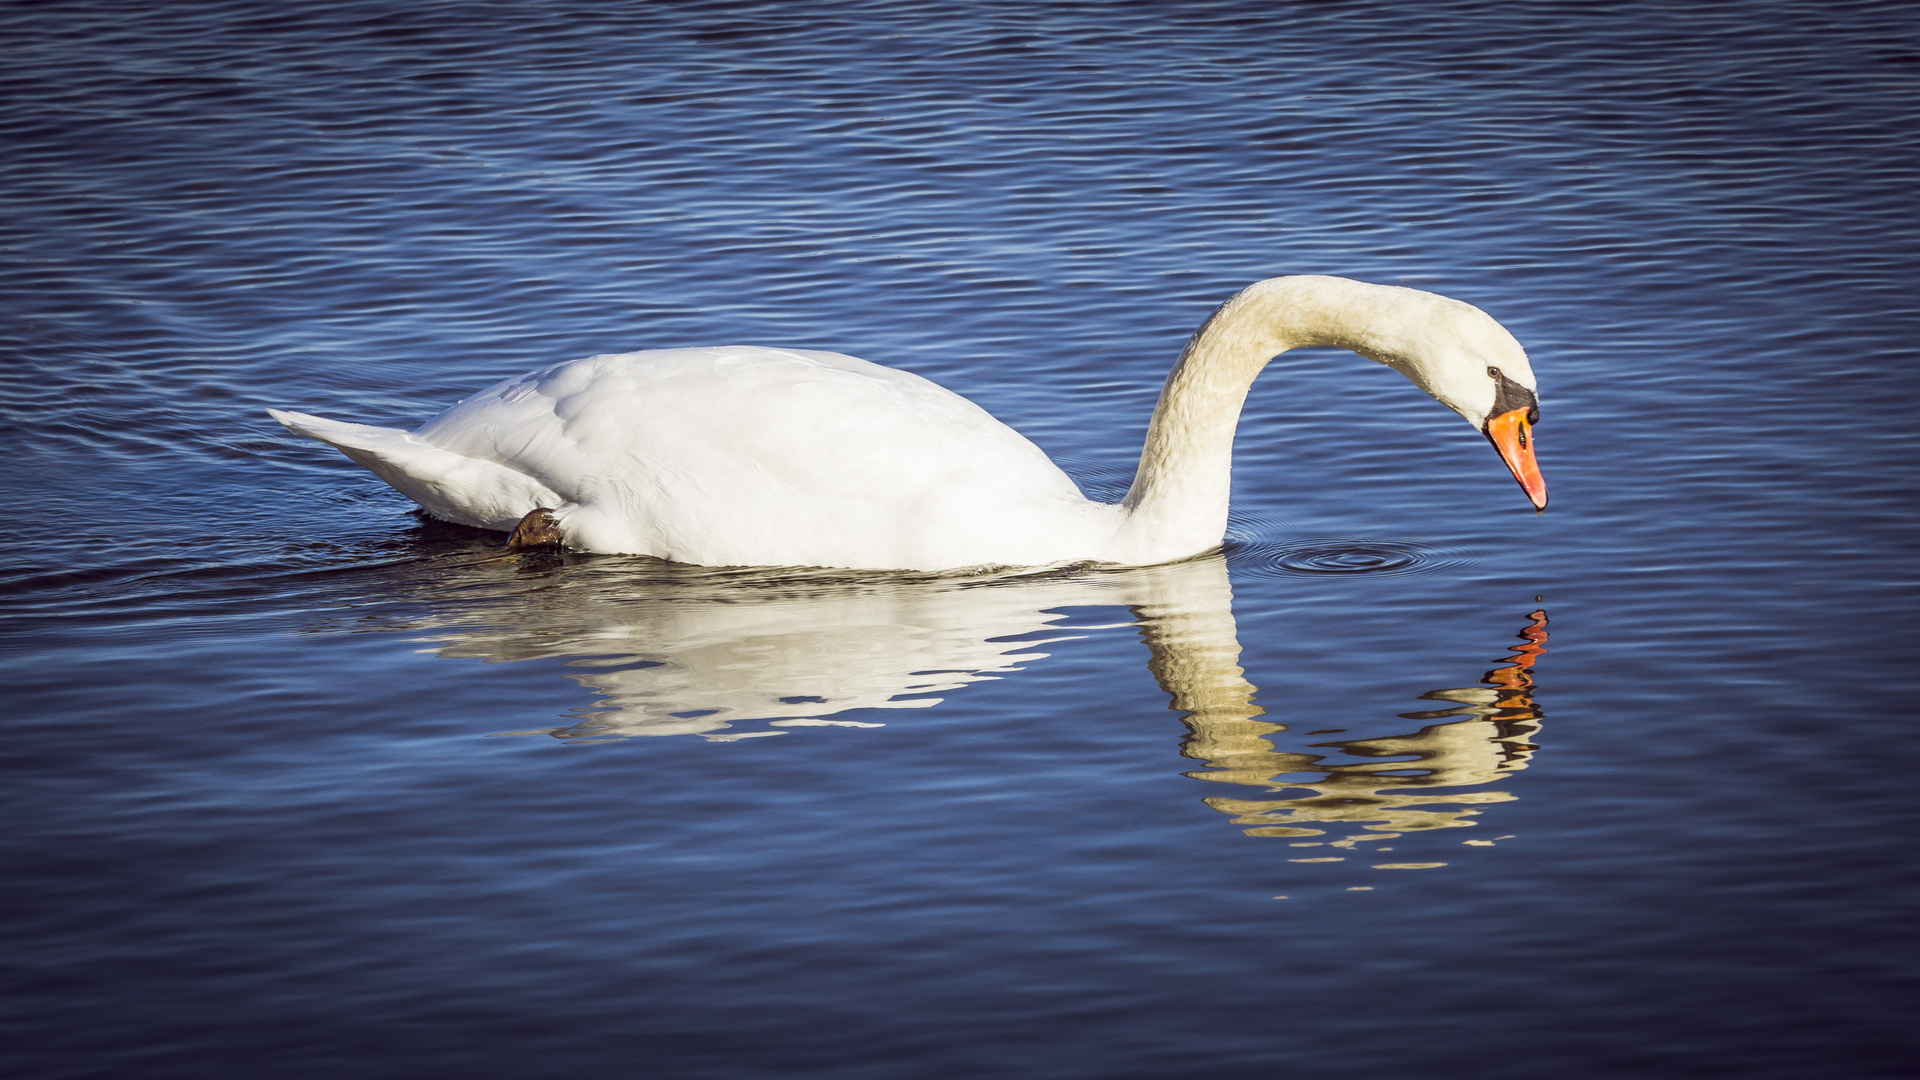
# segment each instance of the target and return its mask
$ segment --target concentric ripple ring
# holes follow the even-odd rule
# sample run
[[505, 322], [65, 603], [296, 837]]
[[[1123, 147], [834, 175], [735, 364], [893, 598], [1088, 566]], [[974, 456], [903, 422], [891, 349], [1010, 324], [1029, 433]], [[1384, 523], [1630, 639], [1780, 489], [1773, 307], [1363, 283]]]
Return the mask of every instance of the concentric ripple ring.
[[1235, 554], [1261, 572], [1272, 574], [1315, 574], [1421, 573], [1444, 569], [1471, 561], [1457, 552], [1449, 552], [1416, 542], [1362, 538], [1305, 538], [1284, 542], [1258, 542], [1236, 546]]

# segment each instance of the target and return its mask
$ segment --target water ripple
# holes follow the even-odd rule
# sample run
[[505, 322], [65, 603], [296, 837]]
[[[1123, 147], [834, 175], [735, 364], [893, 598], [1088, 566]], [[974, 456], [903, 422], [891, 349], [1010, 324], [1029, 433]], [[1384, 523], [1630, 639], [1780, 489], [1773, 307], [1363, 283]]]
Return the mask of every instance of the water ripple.
[[1438, 573], [1475, 564], [1478, 558], [1465, 549], [1428, 544], [1416, 541], [1368, 538], [1331, 537], [1298, 539], [1284, 542], [1258, 541], [1230, 544], [1228, 554], [1235, 566], [1274, 576], [1294, 574], [1311, 575], [1400, 574]]

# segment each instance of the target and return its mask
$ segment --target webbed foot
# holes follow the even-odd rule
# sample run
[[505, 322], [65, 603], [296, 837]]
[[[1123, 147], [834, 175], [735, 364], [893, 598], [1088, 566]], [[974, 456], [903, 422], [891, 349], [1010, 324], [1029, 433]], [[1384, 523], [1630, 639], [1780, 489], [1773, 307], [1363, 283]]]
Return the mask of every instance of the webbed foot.
[[563, 545], [563, 537], [550, 508], [536, 508], [525, 515], [516, 526], [505, 545], [508, 551], [517, 551], [544, 548], [557, 548]]

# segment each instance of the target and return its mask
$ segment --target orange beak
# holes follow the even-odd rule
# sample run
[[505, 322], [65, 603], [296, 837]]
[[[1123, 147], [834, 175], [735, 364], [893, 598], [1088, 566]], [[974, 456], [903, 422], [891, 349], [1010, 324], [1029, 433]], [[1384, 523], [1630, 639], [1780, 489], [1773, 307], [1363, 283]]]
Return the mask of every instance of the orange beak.
[[1527, 409], [1521, 408], [1493, 417], [1486, 422], [1484, 433], [1493, 444], [1537, 510], [1544, 510], [1548, 501], [1548, 494], [1536, 460]]

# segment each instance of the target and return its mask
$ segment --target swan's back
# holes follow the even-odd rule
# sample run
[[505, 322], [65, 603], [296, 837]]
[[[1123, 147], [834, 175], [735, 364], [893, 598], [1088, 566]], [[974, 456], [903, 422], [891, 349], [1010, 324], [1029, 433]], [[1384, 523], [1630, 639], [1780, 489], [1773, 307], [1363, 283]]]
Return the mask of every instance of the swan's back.
[[[560, 364], [496, 385], [457, 404], [411, 436], [462, 459], [491, 462], [527, 476], [571, 504], [561, 514], [569, 543], [592, 551], [640, 553], [708, 565], [838, 565], [933, 569], [996, 562], [1027, 566], [1069, 558], [1091, 530], [1114, 527], [1111, 509], [1090, 503], [1036, 446], [973, 403], [919, 376], [835, 353], [750, 347], [716, 347], [603, 355]], [[419, 500], [437, 515], [497, 529], [497, 513], [487, 519]]]

